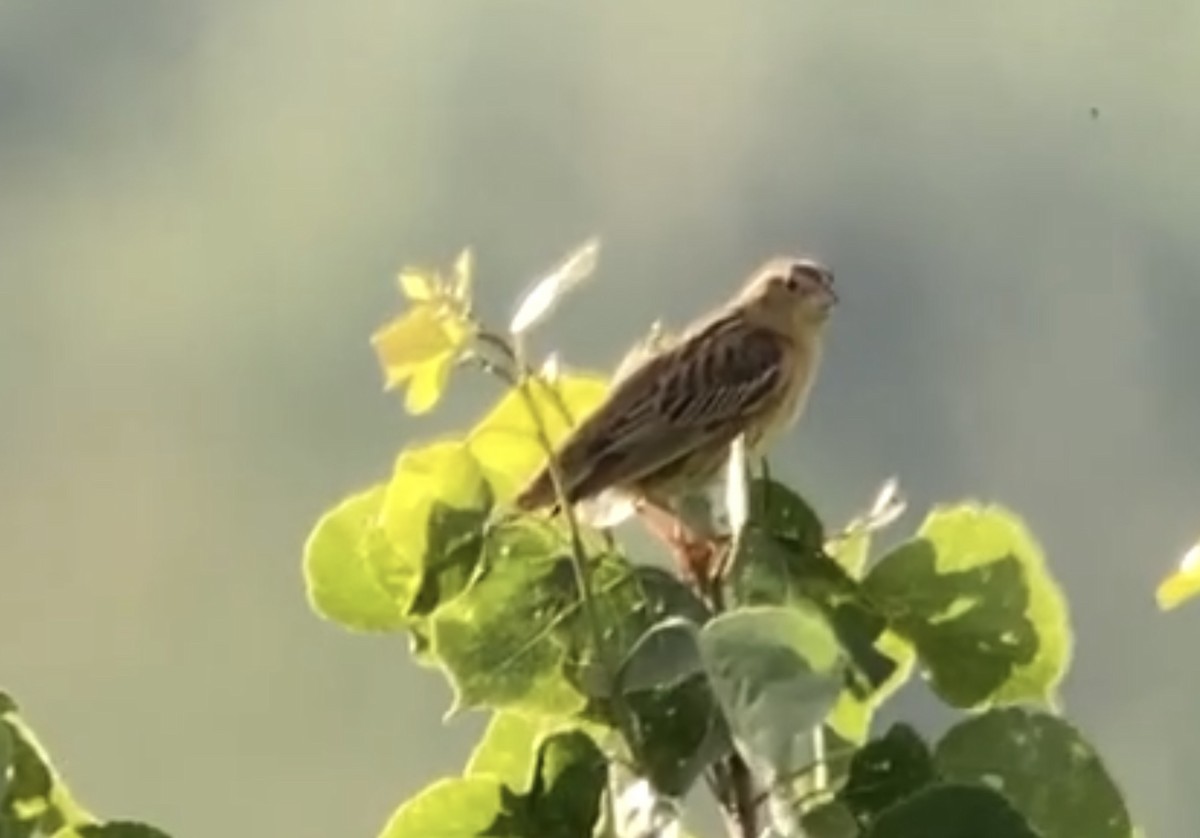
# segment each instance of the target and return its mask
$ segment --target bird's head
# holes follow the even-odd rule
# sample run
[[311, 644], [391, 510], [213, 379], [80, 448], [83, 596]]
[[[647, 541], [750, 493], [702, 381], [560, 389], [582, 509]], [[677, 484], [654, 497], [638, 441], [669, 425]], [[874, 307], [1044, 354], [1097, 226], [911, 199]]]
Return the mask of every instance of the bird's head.
[[767, 262], [750, 278], [739, 295], [738, 302], [769, 324], [773, 324], [782, 330], [810, 329], [825, 322], [839, 299], [833, 289], [833, 271], [820, 263], [810, 258], [778, 257]]

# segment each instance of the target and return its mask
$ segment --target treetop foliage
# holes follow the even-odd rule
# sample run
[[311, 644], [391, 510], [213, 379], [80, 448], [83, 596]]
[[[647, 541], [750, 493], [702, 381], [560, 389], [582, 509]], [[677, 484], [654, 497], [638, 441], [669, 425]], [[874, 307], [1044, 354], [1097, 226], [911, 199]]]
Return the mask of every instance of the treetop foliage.
[[[877, 551], [873, 536], [904, 512], [895, 483], [886, 484], [873, 506], [837, 532], [828, 529], [805, 499], [777, 479], [732, 468], [727, 500], [734, 531], [714, 544], [726, 553], [717, 578], [694, 579], [574, 516], [517, 515], [507, 502], [579, 419], [603, 399], [607, 378], [551, 359], [537, 364], [527, 357], [523, 338], [595, 265], [599, 244], [593, 239], [532, 287], [505, 334], [490, 330], [472, 311], [470, 254], [461, 255], [449, 275], [408, 270], [400, 276], [408, 307], [372, 339], [389, 386], [404, 385], [410, 412], [432, 410], [455, 368], [475, 366], [496, 376], [504, 388], [493, 407], [467, 429], [402, 449], [388, 477], [341, 500], [318, 520], [304, 551], [304, 571], [311, 606], [324, 618], [352, 631], [405, 634], [417, 661], [444, 672], [455, 694], [452, 710], [489, 712], [492, 720], [459, 777], [442, 778], [396, 809], [380, 838], [419, 836], [664, 836], [681, 834], [682, 797], [703, 781], [716, 797], [730, 834], [887, 838], [1013, 836], [1127, 838], [1134, 830], [1118, 789], [1093, 748], [1058, 712], [1057, 691], [1070, 663], [1072, 642], [1068, 606], [1041, 548], [1017, 515], [1003, 506], [966, 500], [936, 505], [900, 546]], [[936, 742], [902, 723], [877, 731], [876, 712], [918, 672], [936, 699], [963, 714]]]

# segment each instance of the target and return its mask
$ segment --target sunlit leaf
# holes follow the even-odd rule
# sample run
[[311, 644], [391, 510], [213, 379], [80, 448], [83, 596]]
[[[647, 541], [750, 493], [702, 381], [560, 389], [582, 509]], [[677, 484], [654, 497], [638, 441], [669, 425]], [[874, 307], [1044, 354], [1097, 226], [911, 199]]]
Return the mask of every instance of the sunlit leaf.
[[408, 449], [398, 457], [383, 496], [378, 519], [388, 547], [368, 552], [368, 564], [376, 578], [406, 615], [427, 615], [463, 590], [476, 572], [482, 550], [482, 530], [491, 507], [491, 493], [478, 465], [464, 443], [451, 440]]
[[1156, 592], [1156, 597], [1159, 608], [1164, 611], [1172, 609], [1200, 594], [1200, 543], [1196, 543], [1184, 556], [1175, 572], [1162, 581]]
[[588, 736], [578, 731], [569, 731], [549, 736], [539, 745], [532, 783], [524, 793], [514, 794], [507, 788], [502, 795], [503, 808], [480, 834], [510, 838], [571, 838], [575, 836], [590, 836], [600, 816], [600, 805], [607, 779], [607, 765], [604, 756]]
[[835, 635], [820, 614], [796, 607], [749, 607], [728, 612], [711, 620], [700, 633], [701, 651], [712, 688], [721, 705], [738, 747], [769, 786], [814, 762], [810, 732], [830, 711], [841, 688], [844, 660]]
[[438, 279], [432, 273], [411, 268], [406, 268], [399, 275], [398, 280], [402, 291], [407, 298], [414, 302], [425, 302], [434, 300], [438, 292]]
[[1130, 838], [1133, 829], [1121, 794], [1097, 753], [1072, 725], [1055, 716], [1020, 708], [996, 709], [962, 722], [949, 730], [938, 744], [935, 753], [938, 770], [947, 780], [984, 783], [1003, 794], [1028, 820], [1042, 838]]
[[385, 387], [390, 390], [411, 381], [405, 407], [412, 413], [425, 413], [435, 405], [444, 389], [449, 370], [470, 341], [473, 327], [456, 308], [441, 302], [421, 302], [413, 305], [402, 314], [375, 332], [371, 341], [385, 374]]
[[886, 810], [869, 830], [863, 834], [863, 838], [1041, 838], [1038, 834], [1012, 805], [1000, 794], [986, 787], [946, 783], [931, 785]]
[[523, 791], [529, 788], [533, 778], [539, 744], [548, 735], [563, 726], [564, 721], [550, 717], [525, 715], [506, 711], [494, 712], [487, 727], [472, 753], [464, 772], [466, 776], [489, 776], [501, 782], [512, 790]]
[[521, 335], [546, 318], [564, 295], [576, 285], [594, 272], [599, 253], [599, 239], [593, 237], [576, 249], [562, 262], [536, 283], [520, 302], [510, 324], [510, 332], [515, 335]]
[[563, 371], [557, 383], [551, 385], [538, 378], [527, 380], [524, 393], [511, 388], [469, 434], [468, 445], [496, 492], [498, 500], [510, 499], [547, 459], [532, 417], [530, 403], [541, 417], [552, 445], [558, 445], [572, 427], [599, 405], [607, 391], [607, 384], [603, 378], [593, 375]]
[[491, 825], [503, 810], [502, 798], [503, 786], [495, 779], [489, 777], [447, 778], [436, 782], [402, 805], [392, 816], [378, 838], [478, 838]]
[[868, 595], [885, 611], [893, 628], [912, 642], [931, 677], [932, 686], [948, 703], [960, 707], [974, 707], [992, 702], [1055, 701], [1055, 692], [1070, 659], [1071, 641], [1065, 600], [1048, 570], [1041, 550], [1017, 516], [1000, 507], [966, 504], [934, 509], [921, 527], [918, 536], [879, 561], [863, 581]]
[[450, 292], [454, 299], [465, 308], [470, 308], [474, 264], [473, 253], [470, 248], [466, 248], [461, 251], [454, 264]]
[[321, 616], [352, 630], [369, 631], [393, 631], [404, 626], [404, 609], [380, 582], [374, 568], [386, 561], [372, 554], [390, 553], [392, 549], [380, 527], [380, 516], [386, 489], [380, 485], [351, 496], [321, 517], [305, 544], [303, 563], [306, 588], [311, 607]]

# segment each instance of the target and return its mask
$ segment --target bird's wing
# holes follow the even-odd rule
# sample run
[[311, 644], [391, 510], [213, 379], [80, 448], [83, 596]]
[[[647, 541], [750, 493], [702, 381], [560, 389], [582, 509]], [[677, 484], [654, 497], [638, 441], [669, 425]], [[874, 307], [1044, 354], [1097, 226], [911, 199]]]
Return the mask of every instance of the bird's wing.
[[604, 404], [583, 423], [561, 451], [560, 457], [568, 495], [576, 499], [594, 494], [610, 486], [631, 483], [701, 447], [730, 442], [749, 419], [766, 407], [781, 391], [786, 359], [780, 337], [733, 314], [716, 320], [685, 339], [665, 354], [652, 358], [622, 380]]

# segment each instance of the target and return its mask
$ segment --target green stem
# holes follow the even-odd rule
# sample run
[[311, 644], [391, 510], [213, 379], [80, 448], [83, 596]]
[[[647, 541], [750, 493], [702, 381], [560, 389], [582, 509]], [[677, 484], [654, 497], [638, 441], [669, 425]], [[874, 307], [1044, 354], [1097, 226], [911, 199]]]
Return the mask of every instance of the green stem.
[[539, 374], [526, 364], [520, 354], [502, 337], [481, 329], [477, 338], [500, 352], [513, 367], [500, 376], [518, 392], [533, 423], [538, 440], [547, 458], [547, 465], [559, 507], [566, 520], [571, 543], [571, 561], [585, 619], [589, 626], [593, 644], [604, 670], [617, 725], [629, 748], [635, 764], [640, 764], [639, 748], [633, 716], [616, 689], [617, 666], [604, 639], [603, 629], [587, 570], [588, 558], [578, 521], [568, 499], [558, 458], [543, 416], [531, 391], [531, 383], [535, 382], [543, 386], [556, 397], [556, 402], [568, 422], [570, 416], [552, 384], [543, 381]]

